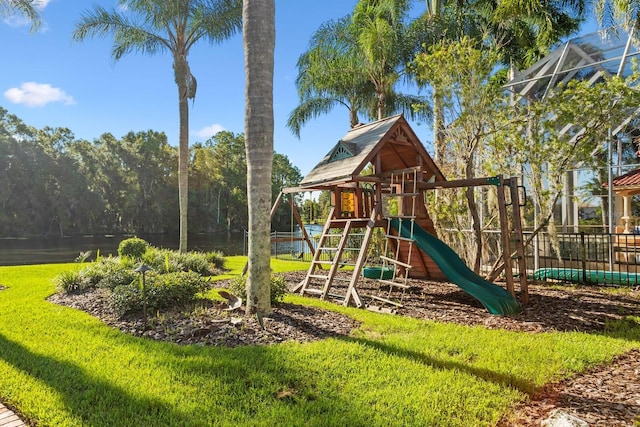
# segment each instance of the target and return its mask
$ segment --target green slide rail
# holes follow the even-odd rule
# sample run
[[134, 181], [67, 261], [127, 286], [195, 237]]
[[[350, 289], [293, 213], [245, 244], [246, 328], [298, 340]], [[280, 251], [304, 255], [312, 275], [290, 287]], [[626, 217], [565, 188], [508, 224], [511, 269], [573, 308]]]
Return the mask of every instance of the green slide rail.
[[503, 288], [482, 278], [469, 269], [456, 253], [446, 244], [420, 227], [417, 223], [414, 223], [412, 236], [410, 221], [404, 221], [394, 218], [391, 222], [391, 227], [398, 231], [402, 237], [413, 239], [418, 248], [430, 256], [446, 277], [464, 291], [481, 302], [490, 313], [500, 315], [509, 315], [519, 313], [521, 308], [517, 300]]

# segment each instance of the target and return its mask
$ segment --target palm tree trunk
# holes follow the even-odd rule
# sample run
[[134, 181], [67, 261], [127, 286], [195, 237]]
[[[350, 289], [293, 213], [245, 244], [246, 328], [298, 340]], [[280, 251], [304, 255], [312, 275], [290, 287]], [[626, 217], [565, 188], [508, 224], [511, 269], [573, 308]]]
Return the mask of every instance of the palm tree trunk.
[[187, 84], [189, 76], [187, 72], [188, 68], [185, 57], [181, 55], [174, 58], [174, 70], [179, 96], [179, 145], [178, 168], [179, 206], [179, 221], [180, 225], [179, 246], [179, 252], [187, 252], [188, 212], [188, 168], [189, 154], [188, 156], [189, 144], [188, 128], [189, 120], [188, 93], [188, 86]]
[[249, 226], [248, 247], [248, 269], [246, 314], [255, 313], [259, 316], [271, 313], [270, 290], [270, 240], [271, 176], [272, 172], [274, 124], [273, 109], [273, 89], [275, 30], [275, 0], [243, 0], [243, 33], [245, 57], [245, 134], [247, 161], [247, 181]]

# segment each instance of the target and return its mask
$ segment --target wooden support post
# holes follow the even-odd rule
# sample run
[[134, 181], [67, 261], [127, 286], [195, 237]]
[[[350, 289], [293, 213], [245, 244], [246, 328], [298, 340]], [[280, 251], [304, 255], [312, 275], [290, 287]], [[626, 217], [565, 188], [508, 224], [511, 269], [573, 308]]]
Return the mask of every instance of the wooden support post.
[[499, 212], [501, 233], [503, 246], [503, 257], [505, 268], [505, 274], [507, 290], [512, 296], [515, 296], [511, 255], [510, 232], [507, 215], [504, 182], [500, 176], [499, 184], [496, 187], [498, 198], [498, 208]]
[[522, 225], [518, 189], [518, 177], [510, 177], [510, 183], [511, 197], [513, 209], [512, 219], [513, 221], [513, 231], [516, 239], [516, 255], [518, 258], [518, 265], [520, 274], [519, 278], [521, 294], [521, 302], [524, 304], [528, 304], [528, 286], [524, 245], [524, 240], [522, 230]]
[[315, 250], [310, 240], [310, 238], [305, 228], [299, 213], [296, 207], [292, 196], [289, 201], [290, 207], [292, 210], [298, 224], [301, 229], [303, 237], [307, 244], [313, 257], [315, 254]]

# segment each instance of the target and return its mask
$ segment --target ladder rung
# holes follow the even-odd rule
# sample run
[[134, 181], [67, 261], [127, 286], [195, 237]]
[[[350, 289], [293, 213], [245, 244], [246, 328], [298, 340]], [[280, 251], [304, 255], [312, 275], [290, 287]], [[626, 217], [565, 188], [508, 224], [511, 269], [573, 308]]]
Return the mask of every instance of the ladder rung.
[[396, 260], [395, 259], [383, 256], [379, 256], [381, 260], [385, 260], [389, 262], [394, 264], [399, 265], [406, 268], [410, 268], [414, 267], [410, 264], [409, 264]]
[[404, 284], [387, 280], [382, 279], [378, 279], [379, 283], [386, 284], [390, 286], [398, 287], [404, 289], [408, 289], [412, 286]]
[[376, 296], [370, 296], [372, 299], [390, 304], [394, 305], [398, 307], [402, 307], [404, 306], [400, 303], [395, 302], [388, 299]]
[[323, 279], [323, 280], [328, 278], [328, 276], [324, 275], [318, 275], [312, 274], [308, 276], [310, 278]]
[[321, 247], [317, 248], [317, 250], [332, 251], [337, 251], [338, 249], [339, 248], [331, 247]]
[[333, 261], [327, 260], [316, 260], [318, 261], [313, 261], [313, 264], [333, 264]]
[[319, 295], [323, 294], [323, 290], [317, 289], [310, 289], [306, 288], [308, 289], [304, 289], [304, 292], [313, 294], [317, 294]]
[[327, 296], [334, 298], [342, 299], [346, 297], [343, 295], [341, 295], [333, 293], [327, 293]]
[[410, 197], [417, 196], [421, 193], [413, 193], [410, 192], [406, 193], [390, 193], [391, 196], [395, 196]]
[[342, 233], [336, 234], [338, 233], [332, 233], [328, 234], [325, 234], [324, 237], [342, 237], [343, 235]]
[[334, 279], [332, 280], [337, 281], [350, 282], [351, 279], [350, 278], [334, 277]]
[[389, 234], [385, 234], [385, 238], [400, 240], [401, 241], [414, 242], [414, 240], [413, 239], [400, 236], [397, 236]]

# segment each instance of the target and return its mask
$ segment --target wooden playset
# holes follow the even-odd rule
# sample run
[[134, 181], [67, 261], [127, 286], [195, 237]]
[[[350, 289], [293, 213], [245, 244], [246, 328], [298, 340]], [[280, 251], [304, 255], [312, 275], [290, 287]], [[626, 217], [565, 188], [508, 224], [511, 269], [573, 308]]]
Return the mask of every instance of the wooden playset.
[[[385, 249], [379, 259], [384, 264], [379, 270], [378, 280], [390, 289], [401, 290], [408, 288], [407, 278], [423, 278], [452, 281], [477, 298], [492, 312], [499, 314], [511, 314], [519, 309], [515, 296], [512, 259], [518, 260], [518, 272], [526, 272], [518, 203], [513, 204], [512, 221], [508, 221], [506, 189], [510, 189], [512, 200], [518, 200], [517, 178], [492, 177], [469, 180], [447, 181], [402, 115], [397, 115], [351, 129], [300, 183], [299, 187], [284, 189], [274, 205], [274, 209], [281, 202], [283, 194], [290, 194], [289, 200], [303, 234], [302, 239], [306, 241], [313, 254], [313, 259], [305, 278], [294, 290], [299, 293], [317, 295], [322, 298], [339, 298], [344, 305], [354, 304], [359, 307], [366, 305], [358, 291], [367, 259], [368, 248], [377, 227], [383, 231]], [[514, 256], [504, 256], [504, 275], [508, 292], [467, 271], [450, 248], [436, 238], [436, 231], [425, 204], [425, 192], [440, 188], [466, 187], [492, 184], [497, 190], [501, 223], [503, 254], [512, 254], [512, 243]], [[290, 193], [329, 190], [332, 206], [317, 244], [313, 245], [302, 224]], [[379, 296], [367, 295], [371, 302], [401, 306], [401, 302]], [[519, 280], [522, 301], [526, 303], [527, 293], [526, 274], [521, 274]], [[340, 280], [348, 281], [346, 293], [338, 295], [334, 292], [333, 284]], [[348, 265], [353, 268], [349, 278], [337, 274], [339, 268]], [[391, 199], [397, 206], [392, 216], [387, 208]]]

